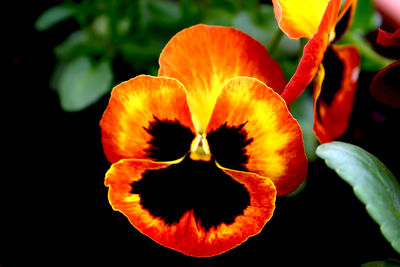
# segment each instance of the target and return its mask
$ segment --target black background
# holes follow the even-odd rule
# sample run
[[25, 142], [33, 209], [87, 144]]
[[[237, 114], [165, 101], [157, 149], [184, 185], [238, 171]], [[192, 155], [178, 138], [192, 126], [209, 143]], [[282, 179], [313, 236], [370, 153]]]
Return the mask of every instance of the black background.
[[[107, 189], [103, 183], [105, 173], [110, 165], [104, 156], [100, 139], [99, 121], [108, 101], [108, 95], [89, 108], [79, 113], [65, 113], [60, 109], [57, 94], [49, 88], [49, 79], [56, 62], [52, 49], [66, 37], [76, 25], [66, 22], [46, 32], [38, 33], [33, 28], [34, 20], [47, 8], [54, 5], [58, 1], [15, 1], [7, 4], [2, 13], [2, 51], [3, 64], [1, 93], [2, 171], [0, 182], [0, 263], [1, 267], [16, 266], [59, 266], [72, 264], [76, 266], [139, 266], [151, 264], [174, 265], [189, 263], [193, 265], [238, 263], [247, 266], [357, 266], [365, 262], [399, 257], [382, 235], [377, 224], [369, 217], [363, 204], [356, 199], [350, 186], [343, 181], [320, 160], [310, 163], [306, 190], [294, 198], [281, 197], [277, 199], [275, 213], [262, 232], [238, 247], [219, 256], [201, 259], [189, 257], [159, 245], [137, 231], [122, 214], [112, 210], [107, 199]], [[398, 165], [399, 137], [396, 127], [399, 121], [399, 111], [382, 106], [370, 97], [366, 86], [372, 74], [363, 74], [350, 127], [343, 140], [358, 144], [376, 155], [399, 177], [400, 169]], [[137, 73], [119, 75], [116, 82], [120, 82], [137, 75]]]

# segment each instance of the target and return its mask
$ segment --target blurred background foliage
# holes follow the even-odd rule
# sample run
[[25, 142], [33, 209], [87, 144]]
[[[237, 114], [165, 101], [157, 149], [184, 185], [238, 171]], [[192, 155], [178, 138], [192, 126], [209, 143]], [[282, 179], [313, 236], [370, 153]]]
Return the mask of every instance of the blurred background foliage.
[[[66, 20], [75, 20], [79, 25], [78, 30], [66, 34], [65, 40], [57, 46], [54, 50], [58, 63], [51, 80], [51, 87], [58, 92], [63, 110], [68, 111], [79, 111], [89, 106], [110, 90], [113, 85], [141, 73], [156, 75], [158, 70], [158, 65], [157, 61], [160, 53], [167, 42], [175, 33], [189, 26], [200, 23], [215, 25], [233, 26], [248, 33], [265, 45], [270, 43], [278, 29], [273, 13], [272, 6], [255, 0], [247, 1], [241, 1], [211, 0], [201, 1], [139, 0], [135, 1], [123, 0], [84, 0], [79, 2], [67, 0], [62, 4], [52, 7], [43, 13], [36, 21], [35, 28], [39, 31], [47, 30]], [[296, 57], [297, 48], [297, 41], [290, 40], [277, 51], [281, 55]]]
[[[75, 21], [78, 25], [77, 30], [67, 33], [64, 41], [54, 48], [57, 64], [51, 79], [50, 85], [59, 95], [61, 107], [66, 111], [79, 111], [94, 103], [109, 91], [116, 84], [140, 74], [157, 75], [159, 54], [170, 38], [179, 31], [194, 24], [202, 23], [212, 25], [232, 26], [246, 32], [266, 46], [270, 53], [281, 65], [288, 80], [294, 72], [305, 41], [288, 39], [279, 29], [273, 13], [272, 1], [246, 0], [205, 0], [201, 1], [179, 0], [84, 0], [80, 1], [66, 0], [62, 3], [45, 11], [36, 21], [35, 28], [39, 31], [45, 31], [64, 21]], [[356, 43], [363, 54], [363, 67], [369, 70], [377, 70], [388, 64], [389, 60], [375, 53], [364, 37], [366, 33], [378, 29], [379, 19], [370, 1], [366, 0], [359, 3], [352, 28], [344, 39], [344, 43]]]

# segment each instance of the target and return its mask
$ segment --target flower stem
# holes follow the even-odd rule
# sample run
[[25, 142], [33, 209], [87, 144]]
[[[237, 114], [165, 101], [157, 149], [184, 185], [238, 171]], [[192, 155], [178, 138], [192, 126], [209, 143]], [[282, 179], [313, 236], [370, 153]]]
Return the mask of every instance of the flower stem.
[[283, 36], [283, 32], [278, 28], [269, 44], [268, 50], [270, 54], [273, 54], [276, 49], [278, 46]]
[[358, 34], [355, 32], [348, 32], [345, 37], [345, 39], [351, 43], [355, 44], [359, 50], [362, 56], [363, 56], [368, 60], [373, 63], [374, 67], [373, 71], [374, 69], [378, 70], [381, 69], [385, 67], [393, 62], [393, 60], [384, 57], [375, 52], [369, 43], [365, 40]]

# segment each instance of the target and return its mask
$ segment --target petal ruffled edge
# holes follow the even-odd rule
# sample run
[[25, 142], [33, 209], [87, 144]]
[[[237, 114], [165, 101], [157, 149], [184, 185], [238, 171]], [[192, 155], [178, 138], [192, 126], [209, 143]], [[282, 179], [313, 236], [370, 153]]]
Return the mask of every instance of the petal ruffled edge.
[[208, 257], [217, 255], [227, 251], [237, 246], [246, 241], [249, 237], [257, 234], [261, 231], [268, 220], [272, 217], [275, 206], [276, 190], [272, 181], [267, 178], [259, 176], [253, 173], [242, 172], [221, 168], [224, 172], [238, 182], [244, 185], [250, 194], [250, 205], [244, 210], [243, 215], [237, 216], [232, 224], [227, 225], [223, 223], [206, 231], [196, 220], [192, 211], [186, 212], [176, 224], [168, 225], [160, 218], [156, 218], [140, 205], [140, 195], [131, 193], [132, 188], [131, 184], [136, 181], [140, 180], [144, 171], [149, 170], [163, 169], [171, 165], [171, 163], [154, 162], [146, 160], [122, 160], [117, 163], [114, 163], [106, 174], [105, 184], [109, 189], [108, 197], [110, 203], [114, 210], [122, 212], [136, 229], [156, 242], [166, 247], [173, 249], [190, 256], [201, 257]]

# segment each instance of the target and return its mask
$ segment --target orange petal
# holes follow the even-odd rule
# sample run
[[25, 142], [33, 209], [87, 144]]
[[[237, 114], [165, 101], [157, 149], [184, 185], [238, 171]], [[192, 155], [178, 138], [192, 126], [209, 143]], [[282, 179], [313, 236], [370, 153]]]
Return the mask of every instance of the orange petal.
[[[239, 161], [231, 156], [238, 153], [226, 153], [215, 147], [220, 143], [229, 140], [229, 136], [222, 136], [213, 142], [211, 136], [222, 127], [230, 129], [240, 129], [241, 135], [247, 138], [243, 143], [247, 144], [241, 148], [242, 152], [240, 163], [247, 170], [269, 178], [274, 182], [278, 195], [284, 195], [292, 192], [305, 180], [307, 169], [307, 160], [305, 155], [301, 129], [296, 121], [289, 112], [283, 99], [270, 88], [256, 79], [244, 77], [232, 79], [225, 87], [218, 99], [207, 130], [207, 137], [211, 152], [215, 157], [217, 162], [226, 168], [229, 162]], [[231, 146], [228, 141], [227, 147]]]
[[360, 57], [356, 47], [352, 46], [332, 46], [327, 52], [317, 76], [314, 85], [314, 131], [319, 141], [323, 143], [332, 141], [344, 134], [348, 126], [350, 115], [352, 111], [357, 84], [359, 71]]
[[[190, 148], [191, 141], [194, 137], [194, 130], [189, 109], [187, 104], [186, 95], [183, 85], [174, 79], [168, 78], [153, 77], [142, 75], [122, 83], [114, 88], [111, 94], [108, 106], [102, 117], [100, 124], [102, 132], [102, 141], [105, 154], [110, 162], [116, 162], [121, 159], [127, 158], [146, 159], [154, 159], [151, 152], [158, 149], [154, 143], [155, 136], [150, 131], [160, 121], [177, 126], [173, 129], [166, 127], [166, 130], [159, 133], [164, 144], [168, 144], [166, 154], [174, 158], [162, 158], [159, 160], [173, 160], [182, 157]], [[168, 149], [171, 147], [177, 149]], [[186, 140], [184, 144], [182, 140]]]
[[274, 10], [275, 16], [278, 22], [280, 28], [291, 38], [303, 38], [301, 37], [311, 38], [317, 31], [320, 24], [325, 11], [330, 0], [321, 0], [317, 1], [313, 0], [304, 0], [300, 1], [296, 0], [273, 0]]
[[326, 49], [329, 44], [329, 42], [331, 31], [335, 25], [341, 2], [340, 0], [331, 0], [328, 5], [325, 12], [320, 25], [319, 25], [317, 33], [311, 38], [304, 48], [302, 57], [295, 73], [286, 86], [281, 96], [288, 104], [295, 100], [305, 89], [315, 76], [319, 65], [322, 61]]
[[[109, 187], [109, 200], [114, 210], [121, 211], [129, 220], [134, 227], [158, 243], [162, 245], [188, 255], [198, 257], [207, 257], [220, 254], [237, 246], [262, 230], [265, 224], [272, 216], [275, 206], [276, 191], [273, 183], [267, 178], [259, 176], [253, 173], [248, 173], [225, 169], [221, 170], [233, 181], [244, 186], [250, 196], [250, 204], [244, 209], [243, 214], [237, 216], [233, 222], [229, 224], [222, 223], [206, 230], [196, 218], [195, 212], [191, 210], [185, 211], [178, 221], [173, 223], [168, 223], [160, 216], [155, 216], [147, 209], [143, 207], [141, 195], [134, 193], [135, 182], [141, 182], [146, 172], [161, 170], [175, 165], [168, 163], [154, 162], [145, 160], [123, 160], [112, 165], [106, 176], [105, 184]], [[157, 201], [167, 201], [165, 198]], [[203, 196], [208, 196], [206, 191]]]
[[216, 99], [225, 83], [232, 78], [239, 76], [247, 76], [259, 79], [278, 92], [282, 91], [286, 83], [283, 72], [278, 63], [273, 60], [263, 46], [247, 34], [233, 28], [217, 26], [196, 25], [177, 33], [168, 43], [161, 54], [159, 61], [160, 65], [159, 76], [173, 77], [183, 83], [188, 92], [188, 99], [193, 118], [194, 125], [199, 132], [203, 132], [209, 121]]

